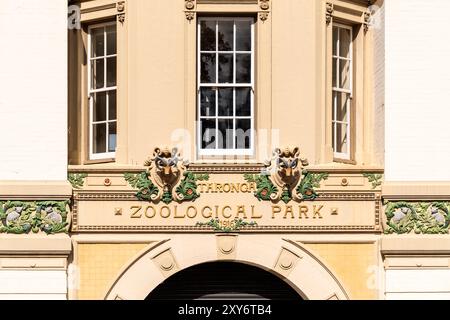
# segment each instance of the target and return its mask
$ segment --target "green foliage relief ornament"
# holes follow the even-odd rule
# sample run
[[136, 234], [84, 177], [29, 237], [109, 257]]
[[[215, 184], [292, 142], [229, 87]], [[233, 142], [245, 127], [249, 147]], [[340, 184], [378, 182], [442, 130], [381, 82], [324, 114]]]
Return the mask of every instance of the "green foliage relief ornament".
[[449, 203], [439, 202], [429, 203], [431, 202], [388, 202], [386, 207], [387, 227], [385, 231], [386, 234], [407, 234], [411, 232], [418, 234], [448, 234], [450, 222]]
[[[134, 188], [138, 189], [136, 196], [141, 201], [157, 202], [159, 199], [158, 195], [162, 193], [162, 195], [160, 200], [166, 204], [169, 204], [175, 201], [169, 188], [165, 188], [162, 190], [152, 182], [147, 172], [137, 173], [139, 174], [127, 173], [124, 174], [125, 180]], [[179, 202], [190, 201], [194, 201], [201, 195], [197, 190], [197, 181], [205, 181], [209, 180], [209, 174], [195, 174], [188, 171], [183, 174], [184, 178], [175, 189], [176, 194]]]
[[27, 234], [31, 232], [35, 233], [44, 232], [48, 234], [67, 233], [69, 224], [67, 208], [69, 204], [69, 201], [36, 201], [32, 202], [28, 201], [4, 201], [0, 203], [0, 233], [21, 234]]
[[[276, 201], [279, 193], [279, 188], [271, 180], [269, 175], [263, 173], [261, 174], [245, 174], [244, 179], [250, 183], [256, 183], [256, 188], [255, 197], [261, 201]], [[315, 200], [318, 196], [316, 189], [320, 187], [320, 183], [324, 180], [328, 179], [328, 173], [310, 173], [306, 170], [303, 171], [302, 179], [295, 189], [298, 196], [301, 200]], [[293, 199], [292, 192], [286, 185], [282, 190], [280, 199], [287, 204]]]
[[208, 227], [212, 228], [216, 232], [222, 232], [227, 233], [239, 231], [242, 229], [240, 228], [256, 227], [257, 223], [253, 221], [249, 222], [247, 222], [242, 219], [237, 218], [232, 221], [228, 222], [222, 222], [218, 219], [212, 219], [209, 221], [205, 223], [198, 222], [196, 226], [199, 227]]

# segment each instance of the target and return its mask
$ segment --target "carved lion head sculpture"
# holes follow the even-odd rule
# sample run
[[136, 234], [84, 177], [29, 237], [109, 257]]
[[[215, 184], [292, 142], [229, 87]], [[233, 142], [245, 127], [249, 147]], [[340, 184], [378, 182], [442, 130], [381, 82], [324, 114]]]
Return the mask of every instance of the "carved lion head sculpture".
[[177, 148], [173, 148], [171, 152], [167, 147], [162, 150], [159, 148], [155, 148], [154, 153], [154, 162], [156, 167], [162, 174], [166, 175], [175, 174], [178, 170], [178, 163], [180, 160]]

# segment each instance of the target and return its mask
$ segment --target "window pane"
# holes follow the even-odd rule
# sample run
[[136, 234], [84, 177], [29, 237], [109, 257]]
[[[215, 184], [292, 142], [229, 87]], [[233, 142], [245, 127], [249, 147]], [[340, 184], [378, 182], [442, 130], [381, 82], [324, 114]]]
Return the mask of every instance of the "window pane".
[[219, 119], [219, 135], [218, 140], [219, 144], [218, 148], [221, 149], [233, 149], [233, 141], [234, 137], [233, 126], [233, 119]]
[[107, 87], [112, 87], [116, 86], [117, 61], [117, 57], [107, 58]]
[[216, 54], [201, 54], [201, 82], [204, 83], [216, 83]]
[[333, 55], [336, 56], [338, 54], [337, 49], [338, 38], [339, 28], [337, 27], [333, 27]]
[[252, 22], [250, 21], [236, 21], [236, 50], [239, 51], [251, 51], [251, 28]]
[[92, 64], [91, 72], [92, 82], [92, 88], [95, 89], [99, 89], [104, 87], [104, 59], [98, 59], [100, 60], [95, 60], [91, 62]]
[[201, 127], [202, 149], [216, 149], [216, 120], [214, 119], [202, 119], [201, 122]]
[[347, 124], [344, 124], [336, 123], [336, 136], [337, 144], [335, 147], [335, 152], [340, 153], [348, 153], [348, 145], [347, 128]]
[[334, 92], [334, 101], [336, 108], [333, 108], [333, 120], [336, 121], [344, 122], [348, 122], [348, 113], [350, 110], [350, 98], [349, 94], [346, 93]]
[[107, 38], [107, 55], [113, 55], [117, 53], [117, 43], [116, 38], [117, 40], [116, 31], [116, 25], [112, 25], [114, 26], [109, 26], [106, 28]]
[[340, 59], [339, 62], [339, 88], [350, 90], [351, 88], [351, 61], [347, 60], [344, 60]]
[[201, 21], [201, 50], [204, 51], [215, 51], [216, 49], [216, 21]]
[[339, 60], [337, 58], [333, 58], [333, 62], [332, 79], [332, 85], [333, 87], [337, 87], [337, 68]]
[[342, 57], [346, 58], [350, 58], [350, 50], [351, 40], [353, 40], [349, 37], [351, 36], [351, 32], [349, 29], [341, 28], [340, 29], [339, 49], [339, 56]]
[[116, 151], [117, 139], [117, 126], [116, 122], [112, 122], [114, 123], [109, 123], [108, 141], [109, 145], [108, 148], [108, 152], [114, 152]]
[[234, 25], [233, 21], [219, 21], [218, 24], [218, 47], [219, 51], [233, 51], [234, 35], [233, 37], [234, 31]]
[[100, 124], [94, 124], [93, 127], [93, 152], [96, 153], [105, 153], [106, 151], [106, 125], [107, 124], [104, 123]]
[[219, 54], [219, 83], [233, 83], [233, 55], [231, 54]]
[[251, 120], [249, 119], [237, 119], [236, 122], [236, 148], [239, 149], [250, 149], [251, 127]]
[[92, 45], [91, 50], [91, 57], [101, 57], [105, 55], [105, 42], [104, 44], [105, 39], [104, 32], [104, 28], [102, 27], [102, 28], [91, 29], [91, 41]]
[[233, 116], [233, 88], [219, 88], [219, 92], [218, 96], [219, 102], [219, 116]]
[[107, 120], [116, 120], [117, 118], [117, 106], [116, 95], [116, 91], [110, 91], [109, 94], [109, 119]]
[[251, 81], [251, 54], [236, 54], [236, 83], [250, 83]]
[[250, 116], [251, 114], [251, 89], [249, 88], [236, 88], [236, 116]]
[[100, 92], [102, 93], [98, 93], [94, 94], [93, 119], [94, 122], [106, 121], [106, 93], [104, 92]]
[[200, 93], [201, 115], [202, 116], [208, 116], [206, 117], [215, 116], [216, 114], [216, 90], [214, 90], [210, 88], [201, 88]]

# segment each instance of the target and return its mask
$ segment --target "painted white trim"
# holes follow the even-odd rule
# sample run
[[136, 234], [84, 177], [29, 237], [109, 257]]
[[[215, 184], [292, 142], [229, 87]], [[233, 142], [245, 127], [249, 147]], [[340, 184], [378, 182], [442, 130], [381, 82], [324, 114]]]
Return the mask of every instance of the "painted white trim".
[[[106, 61], [104, 67], [104, 80], [103, 88], [96, 89], [92, 87], [92, 73], [91, 71], [92, 67], [91, 62], [99, 60], [107, 61], [107, 59], [116, 57], [116, 69], [117, 67], [117, 58], [118, 54], [110, 55], [107, 54], [107, 50], [108, 44], [107, 45], [106, 27], [111, 26], [117, 26], [117, 24], [114, 20], [113, 22], [107, 22], [91, 25], [88, 28], [88, 79], [87, 84], [88, 88], [89, 114], [89, 121], [88, 125], [89, 137], [89, 160], [95, 160], [110, 159], [115, 158], [116, 154], [115, 152], [94, 153], [93, 148], [94, 143], [93, 140], [93, 126], [96, 124], [106, 124], [106, 150], [109, 150], [109, 124], [116, 123], [116, 133], [117, 131], [117, 112], [115, 120], [109, 120], [109, 93], [115, 91], [117, 96], [117, 85], [112, 87], [107, 87], [107, 66]], [[94, 101], [93, 94], [104, 92], [106, 93], [106, 121], [93, 122], [93, 102]], [[105, 39], [104, 46], [104, 56], [92, 58], [92, 29], [104, 28], [103, 34]], [[117, 71], [116, 73], [116, 85], [117, 83]], [[116, 42], [117, 40], [117, 29], [116, 31]], [[116, 109], [117, 107], [117, 97], [116, 99]]]
[[[350, 81], [349, 85], [350, 89], [346, 89], [332, 86], [332, 105], [334, 117], [332, 115], [332, 130], [334, 138], [332, 142], [333, 146], [334, 156], [335, 159], [350, 160], [351, 156], [352, 141], [351, 132], [352, 125], [351, 120], [351, 101], [353, 97], [353, 71], [354, 67], [353, 50], [353, 30], [352, 26], [337, 23], [333, 23], [333, 29], [332, 34], [334, 35], [334, 28], [345, 29], [350, 31], [350, 37], [349, 58], [340, 57], [340, 31], [337, 35], [337, 42], [336, 46], [337, 54], [332, 53], [332, 65], [334, 69], [334, 60], [337, 59], [336, 74], [336, 83], [339, 87], [340, 79], [340, 62], [341, 60], [350, 62], [349, 73]], [[348, 95], [346, 103], [346, 112], [347, 120], [346, 122], [335, 120], [337, 113], [337, 94], [335, 98], [335, 93], [340, 93]], [[336, 152], [337, 142], [337, 130], [338, 124], [347, 125], [346, 131], [347, 139], [347, 152]], [[334, 46], [334, 37], [332, 39], [332, 46]]]
[[[255, 151], [255, 115], [254, 98], [255, 90], [254, 86], [255, 72], [255, 19], [252, 17], [202, 17], [198, 19], [197, 26], [197, 111], [196, 130], [197, 136], [196, 140], [197, 144], [196, 149], [197, 156], [228, 156], [232, 155], [241, 156], [253, 156]], [[218, 111], [218, 90], [216, 90], [216, 105], [215, 116], [211, 117], [201, 116], [201, 88], [233, 88], [233, 108], [234, 116], [236, 113], [236, 92], [235, 88], [248, 88], [251, 90], [250, 103], [250, 109], [251, 115], [246, 117], [230, 116], [219, 116]], [[219, 119], [233, 119], [233, 149], [219, 149], [217, 144], [219, 139], [215, 138], [216, 149], [202, 149], [201, 119], [211, 119], [216, 121], [216, 136], [218, 132], [218, 123]], [[234, 22], [233, 29], [234, 36], [233, 51], [218, 51], [218, 21], [230, 21]], [[236, 21], [251, 21], [251, 51], [236, 51]], [[249, 84], [236, 83], [236, 54], [251, 54], [251, 80]], [[201, 83], [201, 53], [210, 53], [216, 55], [216, 66], [215, 83]], [[216, 45], [215, 51], [207, 51], [201, 50], [201, 21], [215, 21]], [[251, 128], [250, 139], [250, 149], [236, 149], [236, 120], [240, 119], [249, 119]], [[220, 53], [233, 54], [233, 83], [219, 83], [219, 69], [218, 57]]]

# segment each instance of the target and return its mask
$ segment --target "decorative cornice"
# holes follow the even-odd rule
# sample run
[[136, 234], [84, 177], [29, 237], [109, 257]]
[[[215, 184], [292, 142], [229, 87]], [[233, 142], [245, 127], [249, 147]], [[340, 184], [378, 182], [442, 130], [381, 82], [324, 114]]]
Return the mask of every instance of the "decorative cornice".
[[238, 174], [241, 173], [261, 173], [265, 166], [262, 164], [208, 164], [196, 163], [198, 164], [192, 163], [194, 164], [190, 164], [189, 169], [191, 172], [198, 173], [214, 173], [218, 174], [223, 173], [234, 173]]
[[[375, 232], [379, 232], [378, 226], [360, 225], [325, 226], [286, 226], [266, 225], [268, 226], [242, 227], [240, 230], [241, 233], [274, 233], [297, 232], [301, 231], [306, 232], [316, 232], [320, 231], [325, 232], [367, 232], [371, 233]], [[207, 226], [200, 227], [196, 226], [135, 226], [125, 225], [119, 226], [82, 226], [72, 230], [79, 232], [122, 232], [126, 231], [135, 232], [184, 232], [211, 233], [211, 227]]]

